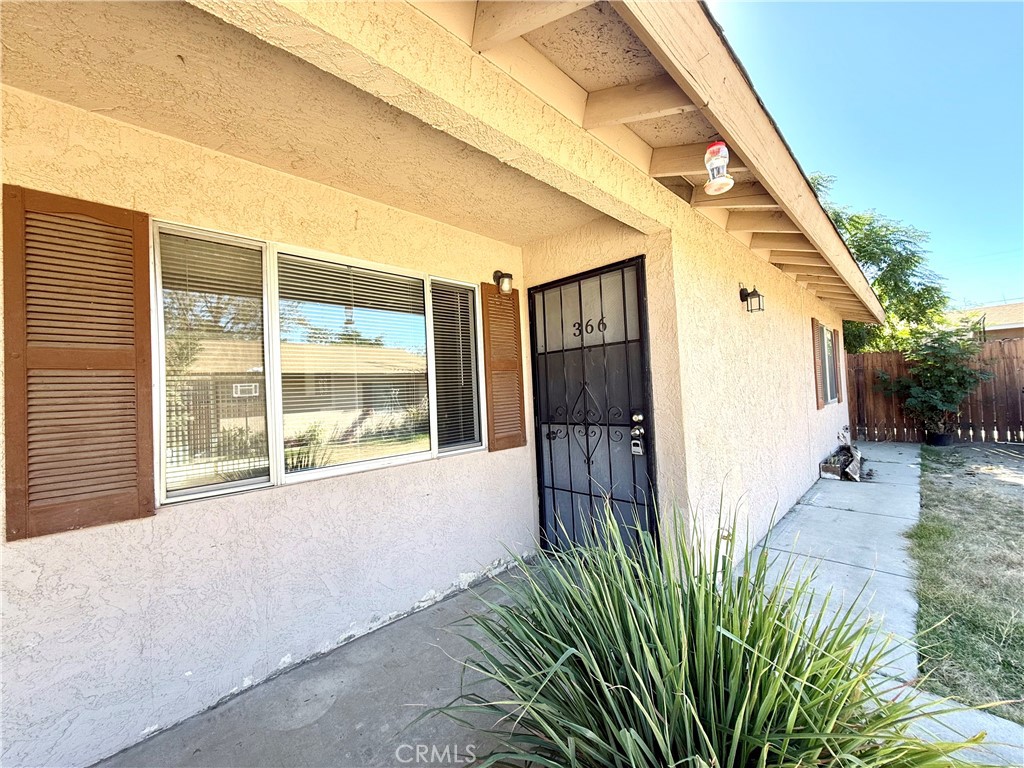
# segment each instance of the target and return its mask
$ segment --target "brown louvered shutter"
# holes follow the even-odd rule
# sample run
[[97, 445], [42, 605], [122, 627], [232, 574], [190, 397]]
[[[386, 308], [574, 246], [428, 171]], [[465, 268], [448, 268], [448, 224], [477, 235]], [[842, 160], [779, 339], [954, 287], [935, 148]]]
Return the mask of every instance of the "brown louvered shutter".
[[823, 409], [825, 404], [824, 395], [823, 366], [822, 362], [823, 358], [823, 353], [821, 337], [821, 329], [820, 324], [816, 319], [812, 318], [813, 359], [814, 363], [815, 389], [816, 393], [817, 409]]
[[148, 249], [148, 218], [144, 214], [5, 185], [3, 192], [6, 398], [7, 538], [11, 540], [140, 517], [154, 513]]
[[837, 402], [839, 403], [843, 402], [841, 369], [842, 361], [845, 360], [845, 354], [840, 347], [839, 331], [836, 329], [832, 329], [834, 375], [836, 384]]
[[481, 287], [483, 322], [488, 432], [488, 444], [490, 452], [527, 445], [526, 436], [519, 303], [519, 295], [516, 289], [509, 295], [502, 295], [495, 284], [483, 283]]

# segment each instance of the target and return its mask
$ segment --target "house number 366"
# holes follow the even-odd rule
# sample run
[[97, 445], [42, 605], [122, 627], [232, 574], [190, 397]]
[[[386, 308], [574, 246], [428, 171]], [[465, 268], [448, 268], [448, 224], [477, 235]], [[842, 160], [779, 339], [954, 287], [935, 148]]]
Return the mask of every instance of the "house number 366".
[[[580, 337], [584, 331], [588, 334], [594, 333], [595, 329], [592, 319], [587, 319], [585, 324], [578, 321], [573, 324], [574, 330], [574, 337]], [[596, 330], [603, 333], [607, 330], [607, 324], [604, 317], [601, 317], [597, 324]]]

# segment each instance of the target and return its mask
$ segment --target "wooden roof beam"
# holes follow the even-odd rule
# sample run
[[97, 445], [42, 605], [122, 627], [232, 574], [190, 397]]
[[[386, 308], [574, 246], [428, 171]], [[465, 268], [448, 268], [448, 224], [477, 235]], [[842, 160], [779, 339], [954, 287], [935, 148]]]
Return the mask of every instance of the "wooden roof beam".
[[817, 249], [803, 234], [767, 233], [756, 232], [751, 236], [750, 249], [778, 250], [817, 253]]
[[717, 208], [740, 209], [750, 208], [761, 209], [778, 209], [778, 205], [761, 184], [754, 182], [736, 184], [730, 191], [715, 196], [707, 195], [701, 186], [695, 187], [691, 198], [691, 205], [695, 208]]
[[834, 276], [839, 279], [834, 270], [830, 267], [824, 264], [818, 265], [803, 265], [781, 264], [777, 266], [785, 274], [823, 276], [830, 277]]
[[851, 292], [841, 292], [837, 289], [832, 290], [816, 289], [811, 287], [816, 296], [823, 300], [829, 300], [836, 301], [847, 300], [855, 304], [859, 304], [855, 295]]
[[803, 232], [816, 246], [823, 259], [842, 275], [877, 322], [885, 321], [884, 310], [835, 227], [824, 211], [774, 123], [759, 100], [741, 66], [729, 48], [705, 3], [671, 2], [651, 2], [647, 0], [613, 0], [613, 7], [695, 103], [701, 106], [701, 112], [727, 144], [756, 165], [753, 170], [766, 191], [792, 220], [800, 224]]
[[773, 250], [770, 255], [769, 261], [775, 265], [785, 264], [796, 265], [819, 266], [829, 266], [827, 262], [819, 255], [803, 252], [787, 250]]
[[799, 234], [800, 230], [787, 215], [781, 212], [759, 211], [733, 211], [729, 216], [726, 229], [730, 232], [753, 232]]
[[[696, 106], [670, 76], [665, 74], [646, 81], [608, 88], [589, 93], [583, 119], [583, 127], [589, 130], [597, 127], [635, 122], [695, 110]], [[705, 169], [701, 160], [701, 170]]]
[[[649, 171], [650, 175], [657, 178], [675, 176], [700, 175], [708, 173], [703, 159], [708, 146], [706, 142], [692, 144], [653, 148]], [[731, 154], [729, 168], [730, 172], [748, 171], [747, 163], [730, 150]]]
[[532, 31], [573, 13], [592, 4], [593, 0], [582, 2], [555, 0], [549, 1], [535, 0], [478, 0], [476, 8], [476, 13], [472, 41], [472, 48], [481, 53]]

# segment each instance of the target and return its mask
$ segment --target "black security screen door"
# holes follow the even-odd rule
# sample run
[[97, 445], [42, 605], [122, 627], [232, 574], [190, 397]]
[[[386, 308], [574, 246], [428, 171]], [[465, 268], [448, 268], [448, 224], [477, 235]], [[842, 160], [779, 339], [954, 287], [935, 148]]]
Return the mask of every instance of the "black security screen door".
[[546, 548], [557, 548], [584, 541], [608, 499], [623, 530], [632, 527], [638, 518], [641, 527], [654, 531], [652, 432], [646, 335], [646, 302], [643, 256], [625, 262], [530, 289], [530, 301], [541, 533]]

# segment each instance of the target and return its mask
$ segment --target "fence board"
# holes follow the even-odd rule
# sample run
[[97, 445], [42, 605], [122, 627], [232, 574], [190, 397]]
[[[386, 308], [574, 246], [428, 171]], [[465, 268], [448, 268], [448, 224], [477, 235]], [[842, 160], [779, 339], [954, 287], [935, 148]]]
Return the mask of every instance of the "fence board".
[[[958, 439], [965, 442], [976, 441], [1024, 442], [1024, 339], [986, 341], [971, 367], [986, 369], [995, 374], [993, 379], [984, 383], [962, 403], [959, 419]], [[924, 439], [923, 427], [905, 413], [897, 398], [877, 390], [877, 371], [881, 370], [896, 378], [907, 375], [907, 363], [900, 352], [847, 354], [848, 408], [851, 430], [858, 439], [866, 441], [902, 441], [919, 442]]]

